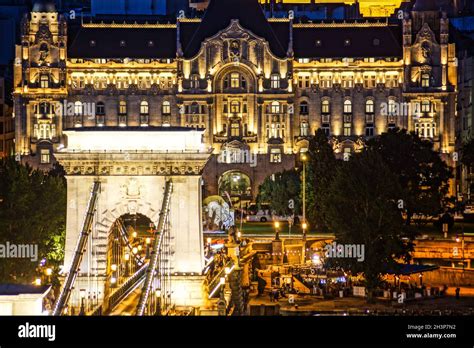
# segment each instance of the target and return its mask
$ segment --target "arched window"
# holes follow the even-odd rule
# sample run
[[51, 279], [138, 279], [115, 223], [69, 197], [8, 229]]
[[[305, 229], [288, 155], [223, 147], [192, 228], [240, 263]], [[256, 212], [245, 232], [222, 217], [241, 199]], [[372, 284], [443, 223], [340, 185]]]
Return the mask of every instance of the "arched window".
[[366, 103], [366, 113], [369, 114], [373, 114], [374, 112], [374, 101], [372, 100], [367, 100]]
[[352, 113], [352, 102], [349, 100], [345, 100], [344, 105], [344, 113]]
[[303, 115], [307, 115], [309, 112], [309, 107], [307, 102], [306, 101], [302, 101], [300, 104], [300, 114]]
[[145, 115], [149, 113], [149, 105], [147, 101], [142, 101], [140, 105], [140, 114]]
[[126, 101], [120, 101], [119, 104], [119, 114], [122, 115], [126, 115], [127, 113], [127, 105]]
[[83, 113], [83, 106], [81, 102], [80, 101], [76, 101], [74, 105], [74, 114], [78, 116], [82, 115]]
[[422, 87], [430, 87], [430, 75], [425, 73], [426, 74], [422, 74], [422, 78], [421, 81]]
[[329, 114], [330, 112], [330, 102], [327, 100], [323, 100], [322, 103], [321, 110], [322, 114]]
[[280, 103], [276, 101], [275, 101], [271, 103], [271, 108], [270, 110], [272, 114], [276, 114], [280, 113], [281, 108], [280, 107]]
[[162, 105], [162, 112], [164, 115], [168, 115], [171, 114], [171, 106], [169, 101], [164, 101]]
[[396, 116], [397, 112], [397, 105], [395, 100], [393, 99], [389, 99], [388, 106], [388, 115], [391, 116]]

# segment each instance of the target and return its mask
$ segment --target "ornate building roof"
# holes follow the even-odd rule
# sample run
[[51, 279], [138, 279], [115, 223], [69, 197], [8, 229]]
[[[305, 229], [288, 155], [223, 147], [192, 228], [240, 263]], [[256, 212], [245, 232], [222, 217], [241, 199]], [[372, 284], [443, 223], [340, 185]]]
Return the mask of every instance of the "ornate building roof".
[[255, 34], [267, 40], [273, 53], [280, 57], [285, 57], [287, 48], [282, 45], [279, 39], [268, 22], [262, 9], [257, 0], [211, 0], [203, 19], [191, 41], [187, 46], [183, 46], [185, 50], [184, 53], [186, 57], [191, 57], [198, 53], [203, 40], [214, 35], [218, 32], [226, 28], [230, 25], [232, 19], [238, 19], [241, 26], [249, 30]]
[[[368, 55], [375, 57], [402, 57], [402, 27], [398, 24], [390, 24], [385, 21], [343, 22], [295, 23], [293, 33], [295, 58], [311, 58], [364, 57]], [[176, 24], [153, 24], [148, 22], [106, 23], [86, 23], [77, 28], [69, 28], [69, 48], [68, 57], [73, 58], [158, 58], [172, 59], [176, 57], [177, 31]], [[257, 0], [212, 0], [202, 20], [180, 20], [180, 40], [186, 58], [192, 57], [198, 53], [204, 40], [213, 36], [230, 25], [232, 19], [238, 19], [241, 26], [268, 41], [271, 51], [277, 56], [282, 58], [286, 56], [289, 40], [289, 19], [267, 20], [264, 13]]]
[[36, 0], [34, 3], [32, 12], [56, 12], [56, 8], [55, 1], [53, 0]]

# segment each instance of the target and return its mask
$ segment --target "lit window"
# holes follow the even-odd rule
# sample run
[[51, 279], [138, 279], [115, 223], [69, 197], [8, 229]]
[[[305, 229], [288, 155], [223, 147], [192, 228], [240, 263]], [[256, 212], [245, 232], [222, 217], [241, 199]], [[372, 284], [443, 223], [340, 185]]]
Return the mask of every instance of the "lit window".
[[240, 113], [240, 103], [237, 101], [232, 101], [231, 104], [231, 113]]
[[397, 104], [395, 100], [391, 99], [390, 99], [388, 103], [388, 115], [391, 116], [396, 116], [397, 114]]
[[342, 76], [342, 87], [345, 88], [353, 88], [354, 84], [354, 80], [353, 76]]
[[240, 75], [237, 73], [232, 73], [230, 78], [231, 84], [231, 88], [239, 88], [240, 86]]
[[276, 89], [280, 88], [280, 76], [276, 74], [273, 74], [271, 77], [271, 87], [272, 89]]
[[329, 114], [330, 112], [330, 104], [328, 100], [326, 100], [322, 101], [322, 103], [321, 110], [322, 114]]
[[119, 114], [122, 115], [126, 115], [127, 113], [127, 105], [126, 101], [120, 101], [119, 104]]
[[271, 149], [270, 158], [270, 162], [273, 163], [281, 163], [282, 159], [281, 153], [281, 149]]
[[309, 134], [309, 126], [308, 122], [305, 122], [305, 121], [301, 123], [300, 128], [300, 135], [303, 136], [308, 136]]
[[48, 149], [41, 149], [40, 154], [40, 160], [41, 164], [47, 164], [51, 163], [50, 154], [50, 150]]
[[352, 119], [351, 115], [348, 114], [344, 116], [344, 121], [343, 130], [344, 136], [351, 136], [352, 134]]
[[280, 103], [276, 101], [275, 101], [271, 103], [271, 112], [272, 114], [276, 114], [280, 113]]
[[344, 113], [352, 113], [352, 102], [349, 100], [345, 100], [344, 105]]
[[332, 77], [330, 76], [321, 76], [319, 83], [321, 88], [331, 88], [332, 86]]
[[172, 114], [171, 113], [171, 106], [169, 101], [164, 101], [162, 105], [162, 113], [166, 115]]
[[430, 75], [428, 74], [423, 74], [422, 77], [422, 87], [426, 87], [424, 88], [430, 87]]
[[190, 85], [191, 89], [198, 89], [200, 87], [199, 80], [199, 76], [195, 74], [191, 76], [191, 80]]
[[145, 115], [143, 114], [148, 114], [149, 112], [149, 105], [147, 101], [142, 101], [140, 105], [140, 114]]
[[366, 105], [366, 113], [369, 114], [373, 114], [374, 112], [374, 101], [372, 100], [367, 100]]
[[421, 106], [421, 111], [425, 113], [431, 112], [431, 104], [429, 100], [423, 100]]
[[40, 87], [43, 88], [49, 88], [49, 77], [46, 75], [41, 75], [40, 80]]
[[240, 126], [239, 122], [233, 122], [231, 125], [231, 137], [239, 137], [240, 135]]
[[76, 101], [74, 105], [74, 114], [78, 116], [82, 115], [83, 113], [83, 106], [81, 102], [80, 101]]

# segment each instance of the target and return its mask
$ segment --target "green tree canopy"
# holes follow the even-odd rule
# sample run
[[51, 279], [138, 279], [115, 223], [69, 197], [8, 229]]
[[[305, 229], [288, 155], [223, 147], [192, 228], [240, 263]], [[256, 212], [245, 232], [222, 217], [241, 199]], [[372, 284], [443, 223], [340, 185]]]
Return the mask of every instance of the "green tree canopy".
[[[257, 203], [261, 204], [266, 203], [270, 204], [271, 209], [275, 211], [279, 215], [292, 215], [293, 213], [297, 214], [301, 213], [300, 193], [301, 188], [300, 173], [295, 170], [289, 170], [278, 173], [266, 178], [264, 182], [259, 187], [259, 192], [257, 198]], [[289, 205], [289, 200], [293, 200], [294, 204], [294, 209], [291, 209]]]
[[353, 274], [362, 273], [365, 278], [370, 300], [373, 289], [378, 285], [380, 278], [389, 268], [393, 268], [400, 259], [408, 260], [413, 246], [411, 242], [415, 237], [410, 228], [404, 225], [402, 216], [397, 204], [401, 188], [396, 175], [384, 162], [380, 155], [373, 151], [365, 151], [359, 154], [355, 154], [348, 162], [342, 162], [335, 171], [334, 178], [329, 185], [324, 206], [329, 228], [334, 233], [338, 244], [354, 244], [363, 245], [365, 253], [363, 263], [354, 258], [338, 259], [328, 259], [330, 265], [339, 265], [351, 270]]
[[332, 147], [329, 143], [328, 139], [323, 130], [319, 129], [314, 136], [310, 140], [307, 154], [308, 158], [306, 180], [306, 195], [307, 219], [311, 226], [322, 232], [326, 232], [328, 228], [326, 221], [327, 219], [325, 205], [327, 201], [328, 189], [333, 179], [339, 161], [336, 160]]
[[31, 282], [34, 278], [39, 261], [43, 258], [47, 258], [49, 263], [59, 265], [62, 261], [64, 254], [64, 242], [66, 211], [66, 185], [64, 177], [57, 174], [50, 174], [16, 162], [13, 157], [0, 160], [0, 244], [34, 244], [38, 245], [38, 262], [33, 262], [29, 259], [4, 258], [0, 259], [0, 282]]
[[449, 187], [448, 183], [452, 175], [447, 165], [441, 158], [438, 152], [433, 150], [433, 143], [429, 141], [421, 139], [415, 133], [409, 133], [405, 130], [394, 129], [368, 141], [367, 148], [378, 153], [391, 172], [397, 176], [402, 189], [402, 193], [400, 197], [403, 201], [403, 206], [407, 215], [407, 224], [409, 224], [413, 215], [435, 216], [442, 211], [443, 202], [448, 192]]

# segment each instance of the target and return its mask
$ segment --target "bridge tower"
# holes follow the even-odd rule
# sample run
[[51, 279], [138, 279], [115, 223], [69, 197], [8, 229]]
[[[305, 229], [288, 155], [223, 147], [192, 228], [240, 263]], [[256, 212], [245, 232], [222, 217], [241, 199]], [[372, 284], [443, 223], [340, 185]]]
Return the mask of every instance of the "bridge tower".
[[163, 191], [166, 180], [172, 180], [173, 186], [169, 212], [170, 234], [171, 302], [178, 306], [201, 306], [204, 302], [204, 295], [202, 291], [204, 261], [201, 210], [201, 196], [202, 172], [211, 152], [202, 145], [203, 130], [175, 127], [109, 128], [105, 129], [77, 129], [65, 131], [68, 145], [55, 155], [66, 171], [68, 201], [65, 258], [65, 268], [66, 272], [70, 269], [88, 205], [91, 189], [95, 181], [101, 183], [94, 215], [94, 221], [86, 250], [84, 254], [71, 296], [70, 301], [78, 303], [80, 288], [103, 297], [108, 285], [107, 268], [108, 236], [115, 221], [125, 214], [140, 214], [147, 217], [156, 224], [158, 220], [163, 198]]

